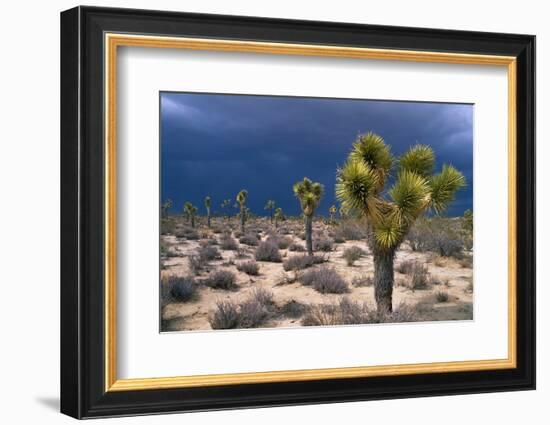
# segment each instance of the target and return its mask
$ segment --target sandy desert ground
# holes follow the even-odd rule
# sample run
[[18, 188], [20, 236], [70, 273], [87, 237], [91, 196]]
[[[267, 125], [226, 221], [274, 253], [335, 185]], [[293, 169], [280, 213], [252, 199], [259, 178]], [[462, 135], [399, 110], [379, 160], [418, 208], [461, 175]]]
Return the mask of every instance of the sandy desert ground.
[[[330, 224], [320, 219], [314, 223], [314, 242], [319, 239], [332, 241], [332, 247], [324, 246], [325, 251], [314, 252], [324, 262], [303, 270], [284, 271], [285, 261], [294, 256], [308, 255], [294, 250], [305, 246], [301, 221], [297, 219], [281, 223], [278, 229], [266, 218], [258, 218], [247, 224], [246, 234], [258, 235], [258, 244], [270, 237], [280, 241], [280, 253], [282, 262], [256, 261], [254, 255], [257, 247], [238, 242], [242, 235], [237, 220], [228, 221], [222, 218], [212, 219], [212, 230], [207, 227], [202, 217], [194, 229], [181, 220], [173, 219], [176, 224], [161, 236], [161, 285], [166, 285], [169, 277], [190, 277], [195, 289], [192, 297], [184, 302], [171, 299], [161, 302], [162, 331], [210, 330], [213, 317], [223, 301], [229, 301], [238, 311], [246, 301], [254, 298], [259, 288], [267, 290], [270, 300], [258, 323], [247, 326], [226, 326], [230, 327], [295, 327], [307, 324], [308, 312], [338, 305], [343, 299], [363, 308], [375, 310], [374, 289], [372, 283], [374, 265], [365, 240], [344, 240], [340, 237], [330, 238], [338, 233], [338, 224]], [[405, 241], [397, 252], [394, 264], [395, 280], [393, 299], [394, 310], [408, 306], [414, 317], [403, 320], [423, 321], [468, 320], [473, 318], [473, 274], [471, 253], [465, 253], [460, 259], [440, 256], [432, 252], [414, 252]], [[344, 293], [322, 293], [300, 282], [300, 277], [309, 270], [329, 267], [347, 282], [348, 290]], [[207, 284], [209, 277], [222, 269], [231, 272], [236, 279], [231, 289], [220, 289]], [[423, 284], [412, 283], [414, 278], [409, 271], [400, 266], [407, 262], [418, 263], [427, 269]], [[212, 246], [217, 258], [202, 262], [200, 269], [190, 267], [203, 246]], [[345, 250], [354, 246], [362, 248], [365, 253], [350, 267], [343, 256]], [[255, 262], [259, 266], [258, 275], [249, 275], [237, 268], [242, 262]], [[233, 238], [236, 243], [231, 249], [222, 249], [221, 238]]]

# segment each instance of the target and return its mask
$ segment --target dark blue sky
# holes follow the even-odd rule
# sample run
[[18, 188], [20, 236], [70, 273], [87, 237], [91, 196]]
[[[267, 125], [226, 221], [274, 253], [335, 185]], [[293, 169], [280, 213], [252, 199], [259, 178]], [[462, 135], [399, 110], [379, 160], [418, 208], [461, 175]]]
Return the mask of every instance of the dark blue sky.
[[255, 214], [265, 214], [263, 207], [268, 199], [274, 199], [287, 215], [299, 214], [299, 205], [292, 191], [292, 184], [306, 176], [325, 185], [325, 195], [317, 213], [327, 215], [328, 208], [336, 202], [334, 192], [336, 167], [344, 163], [357, 134], [372, 131], [382, 136], [391, 147], [393, 155], [400, 155], [416, 142], [431, 145], [436, 153], [437, 172], [443, 163], [451, 163], [463, 173], [467, 180], [467, 187], [458, 193], [455, 201], [447, 211], [447, 215], [461, 215], [465, 209], [472, 208], [472, 183], [473, 105], [457, 104], [265, 96], [202, 94], [197, 93], [173, 93], [161, 92], [161, 199], [171, 198], [174, 202], [173, 212], [181, 212], [184, 201], [189, 201], [198, 206], [200, 214], [204, 213], [203, 200], [206, 195], [212, 196], [213, 211], [220, 212], [220, 202], [229, 197], [233, 204], [238, 190], [245, 189], [249, 190], [248, 205]]

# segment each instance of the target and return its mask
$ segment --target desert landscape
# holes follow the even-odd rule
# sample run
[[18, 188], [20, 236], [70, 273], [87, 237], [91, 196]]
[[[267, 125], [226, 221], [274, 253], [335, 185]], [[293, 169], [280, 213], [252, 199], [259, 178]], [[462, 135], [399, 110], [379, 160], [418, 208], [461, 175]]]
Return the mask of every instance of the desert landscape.
[[379, 314], [376, 309], [373, 284], [373, 258], [365, 241], [365, 223], [357, 219], [318, 218], [313, 224], [313, 256], [306, 255], [304, 220], [300, 217], [286, 217], [282, 220], [268, 217], [249, 218], [242, 233], [239, 217], [212, 217], [208, 228], [208, 217], [165, 215], [162, 219], [161, 252], [161, 315], [162, 331], [178, 331], [197, 330], [363, 324], [368, 323], [454, 320], [469, 320], [473, 318], [473, 285], [471, 217], [468, 212], [464, 217], [450, 218], [435, 217], [420, 219], [396, 252], [394, 265], [395, 279], [393, 295], [393, 313]]
[[462, 320], [473, 320], [473, 105], [421, 102], [168, 92], [161, 95], [160, 302], [160, 331], [195, 331], [260, 328], [280, 328]]

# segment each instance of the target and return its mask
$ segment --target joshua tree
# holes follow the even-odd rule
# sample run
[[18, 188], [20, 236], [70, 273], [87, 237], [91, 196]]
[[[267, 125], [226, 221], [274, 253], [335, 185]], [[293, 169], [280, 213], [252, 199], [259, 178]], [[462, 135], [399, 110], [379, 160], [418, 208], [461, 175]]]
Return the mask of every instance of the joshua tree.
[[229, 214], [226, 209], [231, 203], [231, 200], [229, 199], [225, 199], [221, 204], [221, 209], [225, 211], [225, 216], [228, 221], [229, 219]]
[[187, 222], [189, 223], [190, 219], [190, 212], [189, 214], [190, 209], [192, 206], [191, 202], [187, 201], [186, 201], [183, 206], [183, 214]]
[[265, 210], [269, 210], [270, 214], [270, 222], [273, 223], [273, 215], [275, 207], [275, 201], [273, 200], [268, 200], [264, 208]]
[[275, 224], [275, 228], [279, 227], [278, 226], [278, 221], [283, 219], [283, 217], [284, 217], [282, 208], [278, 207], [277, 209], [276, 207], [274, 214]]
[[198, 210], [196, 206], [189, 202], [184, 203], [184, 211], [186, 215], [187, 219], [191, 221], [191, 225], [194, 229], [195, 225], [195, 217]]
[[352, 211], [365, 219], [367, 230], [367, 242], [373, 254], [375, 270], [374, 274], [375, 296], [378, 311], [383, 313], [392, 312], [392, 295], [394, 280], [393, 262], [396, 251], [416, 219], [430, 209], [437, 213], [443, 211], [454, 198], [456, 191], [465, 185], [464, 175], [450, 165], [443, 165], [441, 173], [433, 174], [435, 160], [433, 150], [427, 145], [415, 145], [395, 161], [396, 169], [396, 180], [386, 195], [384, 191], [387, 178], [395, 162], [389, 148], [381, 137], [373, 133], [358, 136], [344, 166], [337, 170], [336, 195], [346, 211]]
[[173, 202], [169, 197], [161, 206], [161, 215], [163, 216], [167, 215], [169, 209], [172, 208], [173, 204]]
[[204, 204], [207, 212], [207, 225], [209, 229], [211, 226], [211, 200], [210, 196], [206, 196], [204, 200]]
[[312, 224], [314, 212], [318, 206], [323, 194], [323, 185], [316, 182], [315, 183], [306, 177], [303, 180], [294, 184], [293, 190], [300, 202], [301, 207], [305, 220], [305, 229], [307, 250], [309, 255], [313, 255], [312, 236]]
[[334, 218], [337, 212], [338, 211], [336, 206], [334, 205], [332, 205], [329, 209], [330, 219], [330, 223], [333, 224], [334, 224]]
[[245, 230], [246, 210], [246, 202], [248, 194], [247, 190], [242, 189], [238, 194], [237, 193], [236, 200], [240, 208], [241, 230], [243, 234]]

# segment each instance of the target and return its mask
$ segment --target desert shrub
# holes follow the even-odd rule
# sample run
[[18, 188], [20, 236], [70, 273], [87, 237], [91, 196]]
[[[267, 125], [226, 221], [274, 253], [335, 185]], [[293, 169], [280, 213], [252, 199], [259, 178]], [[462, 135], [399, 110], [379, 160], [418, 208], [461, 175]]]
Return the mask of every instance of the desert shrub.
[[250, 246], [257, 246], [259, 243], [259, 239], [257, 235], [252, 233], [248, 233], [240, 238], [239, 241], [241, 243]]
[[305, 251], [305, 247], [301, 244], [297, 243], [293, 243], [289, 245], [288, 250], [294, 252], [303, 252]]
[[357, 246], [351, 246], [344, 251], [342, 257], [346, 260], [346, 264], [349, 266], [353, 266], [354, 262], [358, 260], [367, 253], [361, 248]]
[[467, 292], [472, 293], [473, 291], [473, 281], [474, 280], [470, 279], [468, 284], [465, 290]]
[[259, 274], [259, 265], [254, 261], [247, 261], [241, 263], [237, 265], [237, 270], [238, 270], [247, 274], [248, 275], [253, 275], [255, 276]]
[[411, 260], [407, 260], [400, 263], [396, 268], [397, 271], [403, 274], [406, 274], [410, 276], [410, 283], [409, 288], [413, 290], [422, 289], [426, 289], [428, 286], [430, 281], [427, 267], [420, 263], [416, 261]]
[[274, 244], [280, 249], [286, 249], [289, 247], [292, 242], [292, 238], [285, 236], [283, 237], [275, 235], [270, 235], [266, 240], [266, 241]]
[[373, 323], [409, 322], [417, 320], [417, 315], [414, 308], [405, 304], [400, 304], [390, 313], [385, 314], [379, 313], [374, 309], [370, 308], [366, 302], [362, 304], [350, 300], [346, 297], [342, 297], [337, 304], [328, 304], [311, 306], [302, 320], [302, 325], [307, 326], [322, 326], [349, 325]]
[[211, 231], [215, 234], [221, 234], [222, 232], [222, 228], [215, 226], [214, 225], [211, 229]]
[[429, 285], [434, 286], [449, 286], [449, 279], [447, 278], [442, 278], [438, 276], [430, 276], [429, 281]]
[[170, 302], [187, 302], [197, 298], [197, 285], [194, 279], [190, 277], [169, 276], [161, 281], [161, 297], [164, 304]]
[[276, 244], [268, 241], [262, 241], [258, 246], [255, 251], [254, 256], [257, 261], [278, 262], [282, 261], [281, 255], [278, 248]]
[[333, 250], [333, 247], [334, 243], [332, 239], [326, 238], [321, 238], [313, 241], [313, 249], [316, 251], [329, 252]]
[[203, 260], [206, 261], [210, 261], [220, 259], [222, 258], [220, 253], [217, 247], [212, 245], [208, 245], [201, 247], [198, 252], [199, 257]]
[[321, 293], [344, 293], [349, 292], [349, 287], [345, 280], [332, 268], [326, 267], [323, 267], [306, 271], [299, 279], [302, 284], [306, 286], [310, 286], [314, 289]]
[[166, 217], [161, 219], [161, 234], [165, 235], [166, 234], [173, 234], [175, 229], [175, 221], [171, 218]]
[[212, 288], [228, 290], [232, 290], [237, 288], [236, 281], [236, 277], [234, 273], [230, 271], [226, 270], [219, 270], [214, 272], [213, 272], [205, 279], [204, 284]]
[[364, 287], [373, 286], [374, 282], [373, 283], [373, 278], [370, 276], [363, 275], [361, 276], [355, 276], [352, 280], [352, 285], [356, 287]]
[[188, 258], [188, 263], [190, 271], [194, 274], [200, 274], [200, 272], [204, 270], [207, 265], [207, 260], [203, 259], [200, 255], [190, 255]]
[[220, 301], [216, 303], [216, 309], [213, 315], [209, 316], [209, 323], [213, 329], [233, 329], [238, 327], [239, 321], [238, 306], [234, 302], [230, 301]]
[[465, 247], [462, 228], [460, 220], [441, 217], [419, 219], [410, 230], [406, 238], [412, 250], [417, 251], [431, 251], [445, 257], [453, 257], [460, 258]]
[[415, 263], [415, 265], [411, 273], [410, 272], [411, 278], [411, 289], [416, 290], [423, 289], [427, 289], [429, 281], [428, 278], [429, 277], [427, 268], [419, 263]]
[[263, 288], [257, 288], [253, 290], [252, 294], [251, 299], [266, 307], [270, 307], [274, 305], [274, 296], [273, 292], [267, 289]]
[[407, 260], [400, 262], [396, 267], [396, 271], [403, 274], [410, 274], [413, 270], [416, 264], [416, 262], [412, 260]]
[[246, 258], [250, 257], [249, 256], [247, 249], [239, 247], [235, 252], [235, 258], [241, 259]]
[[290, 257], [284, 261], [283, 266], [284, 271], [292, 271], [303, 270], [317, 264], [324, 262], [323, 258], [318, 256], [300, 255], [296, 255]]
[[442, 303], [448, 302], [449, 298], [449, 294], [447, 292], [441, 291], [437, 291], [435, 295], [437, 302]]
[[352, 222], [343, 222], [338, 225], [334, 231], [334, 238], [337, 243], [341, 243], [347, 240], [360, 240], [365, 239], [366, 233], [362, 226], [358, 223]]
[[238, 317], [238, 328], [254, 328], [258, 327], [263, 324], [268, 317], [269, 317], [269, 313], [265, 306], [261, 304], [257, 301], [253, 299], [251, 299], [240, 305]]
[[238, 245], [236, 240], [231, 236], [226, 234], [227, 235], [223, 235], [220, 239], [220, 248], [223, 250], [236, 250], [238, 249]]
[[198, 240], [199, 238], [199, 234], [194, 228], [188, 227], [183, 227], [183, 228], [176, 230], [174, 233], [175, 236], [181, 239], [184, 238], [190, 240]]
[[290, 300], [283, 305], [280, 310], [280, 313], [285, 316], [292, 318], [297, 318], [302, 316], [307, 310], [307, 306], [304, 304], [294, 300]]

